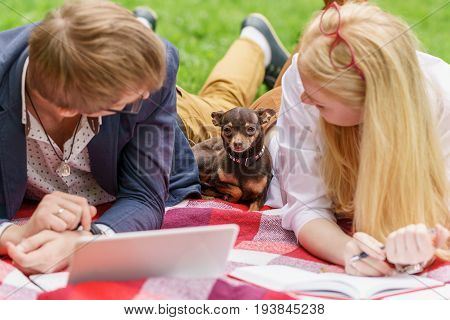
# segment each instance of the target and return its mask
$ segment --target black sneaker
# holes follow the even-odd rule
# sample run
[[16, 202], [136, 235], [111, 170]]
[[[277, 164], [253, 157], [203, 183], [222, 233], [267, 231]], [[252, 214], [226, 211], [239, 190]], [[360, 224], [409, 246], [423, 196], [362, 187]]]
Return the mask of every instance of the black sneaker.
[[278, 37], [274, 29], [266, 17], [261, 14], [257, 13], [252, 13], [244, 19], [241, 25], [241, 30], [245, 27], [250, 26], [255, 28], [263, 34], [267, 40], [269, 44], [271, 51], [272, 56], [269, 64], [266, 68], [264, 82], [268, 88], [268, 89], [272, 89], [274, 85], [276, 80], [289, 56], [289, 52], [285, 48]]
[[133, 14], [138, 18], [142, 18], [146, 20], [150, 25], [151, 29], [156, 32], [156, 28], [158, 16], [156, 12], [151, 9], [147, 7], [137, 7], [134, 11], [133, 9]]

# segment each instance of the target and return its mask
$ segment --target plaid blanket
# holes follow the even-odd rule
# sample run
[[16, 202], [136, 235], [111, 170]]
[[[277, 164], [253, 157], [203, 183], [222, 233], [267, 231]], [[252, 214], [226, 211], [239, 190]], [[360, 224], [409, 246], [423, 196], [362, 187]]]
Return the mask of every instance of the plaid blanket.
[[[268, 265], [273, 264], [286, 265], [314, 272], [343, 272], [341, 267], [331, 265], [311, 255], [299, 246], [293, 232], [285, 230], [281, 227], [281, 216], [259, 212], [248, 212], [245, 206], [232, 204], [217, 200], [190, 200], [182, 207], [169, 209], [166, 214], [163, 228], [176, 228], [192, 226], [201, 226], [234, 223], [240, 226], [240, 232], [227, 266], [226, 274], [238, 267], [252, 265]], [[191, 279], [157, 278], [142, 279], [137, 281], [117, 282], [89, 282], [76, 285], [71, 285], [63, 289], [38, 294], [26, 287], [17, 291], [20, 281], [11, 277], [12, 272], [17, 275], [18, 271], [7, 263], [0, 261], [0, 299], [14, 292], [10, 298], [38, 299], [293, 299], [290, 295], [271, 291], [224, 276], [216, 279]], [[450, 282], [450, 264], [438, 261], [421, 274], [441, 281]]]

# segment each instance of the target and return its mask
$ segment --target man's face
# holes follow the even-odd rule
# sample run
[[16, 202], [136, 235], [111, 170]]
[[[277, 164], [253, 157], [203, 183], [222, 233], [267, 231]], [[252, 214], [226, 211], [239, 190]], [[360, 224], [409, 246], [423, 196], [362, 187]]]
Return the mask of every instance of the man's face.
[[113, 105], [108, 108], [109, 110], [104, 110], [93, 113], [85, 114], [86, 116], [93, 117], [106, 116], [116, 114], [110, 110], [112, 110], [120, 111], [124, 109], [126, 105], [130, 104], [142, 98], [144, 100], [149, 98], [150, 93], [148, 91], [144, 91], [140, 93], [132, 93], [128, 94], [125, 96], [119, 101]]
[[115, 110], [120, 111], [125, 108], [126, 105], [132, 103], [137, 100], [141, 98], [146, 99], [149, 97], [150, 93], [147, 91], [138, 92], [134, 92], [124, 95], [124, 97], [117, 102], [107, 108], [109, 110], [100, 110], [96, 112], [88, 113], [82, 112], [78, 110], [74, 110], [60, 107], [54, 104], [49, 100], [46, 99], [41, 96], [35, 91], [35, 95], [37, 95], [40, 100], [48, 106], [52, 107], [61, 117], [69, 118], [81, 114], [85, 115], [89, 117], [101, 117], [116, 114], [110, 110]]

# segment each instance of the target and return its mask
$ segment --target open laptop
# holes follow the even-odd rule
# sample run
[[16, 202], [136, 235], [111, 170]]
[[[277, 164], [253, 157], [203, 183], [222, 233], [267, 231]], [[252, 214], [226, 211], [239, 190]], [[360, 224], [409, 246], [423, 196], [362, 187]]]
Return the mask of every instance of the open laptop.
[[217, 277], [223, 274], [229, 254], [235, 242], [239, 229], [236, 224], [194, 227], [124, 233], [117, 234], [110, 236], [82, 237], [78, 243], [69, 265], [69, 272], [46, 275], [37, 275], [30, 277], [33, 281], [45, 290], [52, 290], [63, 287], [68, 283], [73, 284], [88, 281], [120, 281], [156, 277], [206, 278], [211, 277]]

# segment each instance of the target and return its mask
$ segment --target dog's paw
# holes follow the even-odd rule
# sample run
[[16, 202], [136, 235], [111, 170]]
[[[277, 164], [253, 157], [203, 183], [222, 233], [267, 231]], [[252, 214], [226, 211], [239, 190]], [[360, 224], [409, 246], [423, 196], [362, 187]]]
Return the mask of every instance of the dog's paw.
[[233, 198], [233, 196], [227, 194], [223, 196], [222, 199], [227, 202], [234, 203], [238, 202], [237, 201], [237, 199], [235, 198]]
[[249, 207], [249, 210], [247, 211], [259, 211], [261, 208], [258, 201], [251, 203]]

